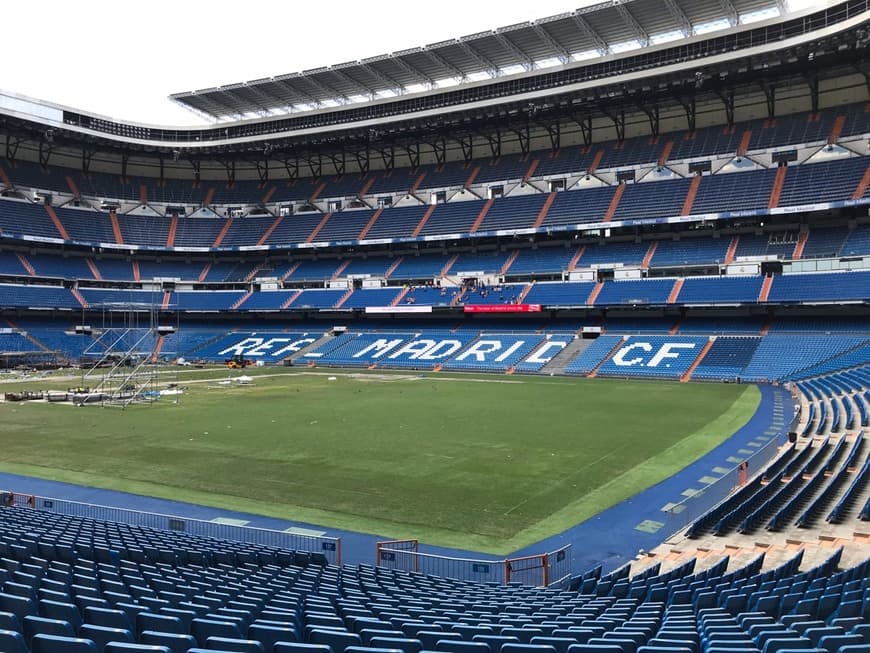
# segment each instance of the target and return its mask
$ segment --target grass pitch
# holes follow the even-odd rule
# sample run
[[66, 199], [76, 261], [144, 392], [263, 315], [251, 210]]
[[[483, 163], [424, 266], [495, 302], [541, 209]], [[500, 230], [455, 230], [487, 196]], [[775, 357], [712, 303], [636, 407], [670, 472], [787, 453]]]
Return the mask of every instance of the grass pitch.
[[565, 378], [380, 374], [314, 374], [286, 371], [255, 377], [255, 385], [226, 387], [206, 381], [192, 384], [177, 406], [168, 401], [125, 409], [49, 404], [1, 404], [0, 467], [6, 471], [174, 499], [394, 537], [416, 537], [427, 543], [505, 554], [556, 533], [668, 477], [721, 442], [752, 417], [761, 395], [754, 386]]

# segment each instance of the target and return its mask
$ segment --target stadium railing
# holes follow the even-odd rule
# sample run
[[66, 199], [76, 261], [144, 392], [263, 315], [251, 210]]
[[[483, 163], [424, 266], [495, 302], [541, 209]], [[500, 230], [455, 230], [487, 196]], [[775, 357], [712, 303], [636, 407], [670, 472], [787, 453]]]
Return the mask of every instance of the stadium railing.
[[320, 536], [221, 523], [165, 514], [132, 510], [128, 509], [11, 492], [14, 505], [59, 514], [96, 520], [121, 523], [141, 527], [172, 531], [184, 534], [306, 552], [322, 554], [330, 564], [341, 565], [341, 537]]
[[487, 583], [536, 586], [543, 587], [560, 586], [572, 577], [573, 550], [570, 544], [549, 552], [510, 558], [466, 558], [419, 552], [417, 540], [397, 540], [376, 543], [376, 566], [392, 569], [415, 572], [426, 575]]
[[[682, 500], [663, 509], [665, 517], [665, 526], [672, 535], [681, 530], [727, 498], [733, 491], [741, 485], [741, 464], [737, 464], [715, 481]], [[783, 442], [780, 436], [773, 436], [744, 461], [748, 466], [748, 473], [750, 477], [761, 470], [772, 459], [779, 447]]]

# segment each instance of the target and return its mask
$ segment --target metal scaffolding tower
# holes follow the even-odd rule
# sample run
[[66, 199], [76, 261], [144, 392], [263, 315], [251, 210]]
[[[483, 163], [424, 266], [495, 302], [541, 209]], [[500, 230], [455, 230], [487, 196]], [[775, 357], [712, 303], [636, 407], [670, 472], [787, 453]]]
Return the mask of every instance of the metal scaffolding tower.
[[83, 312], [82, 325], [76, 329], [84, 335], [92, 335], [92, 341], [83, 350], [82, 359], [88, 361], [82, 368], [83, 402], [124, 408], [134, 403], [152, 403], [160, 397], [161, 382], [169, 382], [162, 378], [159, 357], [164, 338], [176, 332], [177, 326], [160, 325], [160, 312], [165, 309], [159, 303], [106, 302], [99, 306], [100, 326], [88, 326]]

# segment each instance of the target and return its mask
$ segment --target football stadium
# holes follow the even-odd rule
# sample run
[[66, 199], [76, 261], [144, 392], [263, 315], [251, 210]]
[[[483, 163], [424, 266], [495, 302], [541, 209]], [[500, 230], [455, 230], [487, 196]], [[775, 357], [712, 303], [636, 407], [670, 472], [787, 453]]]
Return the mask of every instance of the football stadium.
[[516, 24], [489, 30], [364, 59], [172, 95], [170, 100], [196, 114], [199, 127], [137, 123], [0, 90], [0, 417], [0, 653], [782, 653], [870, 652], [870, 274], [870, 0], [821, 0], [801, 9], [782, 0], [609, 0], [588, 7]]

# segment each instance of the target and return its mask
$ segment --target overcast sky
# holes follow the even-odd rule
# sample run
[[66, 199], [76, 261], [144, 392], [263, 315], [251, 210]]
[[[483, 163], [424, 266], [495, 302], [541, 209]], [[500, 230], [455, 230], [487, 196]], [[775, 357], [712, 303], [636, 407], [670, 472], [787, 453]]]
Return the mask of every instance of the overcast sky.
[[538, 0], [533, 3], [507, 2], [497, 3], [478, 0], [438, 0], [426, 2], [400, 2], [396, 0], [331, 0], [308, 2], [289, 0], [150, 0], [146, 4], [103, 0], [72, 1], [30, 0], [3, 3], [5, 54], [0, 87], [9, 91], [125, 120], [166, 125], [202, 124], [203, 119], [169, 101], [168, 94], [289, 73], [396, 51], [551, 15], [594, 4], [594, 0]]

